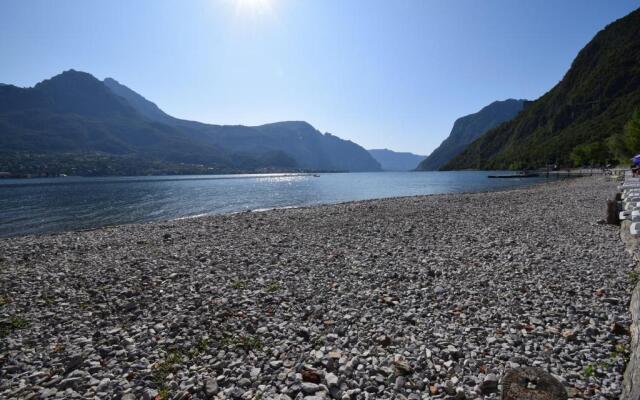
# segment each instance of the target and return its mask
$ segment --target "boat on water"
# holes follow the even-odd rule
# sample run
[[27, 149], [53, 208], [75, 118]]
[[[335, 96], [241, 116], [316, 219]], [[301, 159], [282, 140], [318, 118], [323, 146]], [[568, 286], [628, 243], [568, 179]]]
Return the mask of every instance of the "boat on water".
[[488, 178], [499, 178], [503, 179], [514, 178], [527, 178], [538, 177], [541, 175], [538, 173], [523, 171], [519, 172], [515, 174], [503, 175], [488, 175]]

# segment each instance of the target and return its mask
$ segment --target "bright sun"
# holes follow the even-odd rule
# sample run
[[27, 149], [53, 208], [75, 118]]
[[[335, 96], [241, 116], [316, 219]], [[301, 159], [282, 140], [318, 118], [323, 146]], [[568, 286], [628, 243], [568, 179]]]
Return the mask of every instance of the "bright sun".
[[271, 10], [273, 0], [234, 0], [236, 4], [236, 11], [240, 13], [247, 13], [260, 14], [272, 11]]

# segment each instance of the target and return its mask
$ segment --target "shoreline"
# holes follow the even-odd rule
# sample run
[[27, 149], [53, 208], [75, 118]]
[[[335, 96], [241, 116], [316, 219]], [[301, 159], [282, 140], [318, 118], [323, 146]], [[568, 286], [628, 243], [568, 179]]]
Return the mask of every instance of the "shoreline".
[[302, 209], [329, 206], [336, 206], [354, 203], [372, 202], [398, 199], [427, 198], [434, 196], [465, 195], [509, 191], [535, 187], [539, 185], [547, 185], [569, 179], [573, 179], [582, 178], [582, 176], [574, 176], [572, 177], [548, 178], [547, 180], [528, 183], [524, 185], [507, 187], [488, 188], [484, 190], [427, 194], [409, 195], [405, 195], [358, 200], [350, 200], [324, 203], [291, 205], [276, 207], [271, 207], [252, 209], [248, 209], [240, 211], [216, 212], [215, 211], [173, 218], [147, 221], [105, 225], [79, 229], [60, 230], [60, 231], [55, 230], [47, 232], [21, 234], [5, 236], [0, 235], [0, 240], [25, 237], [38, 237], [71, 233], [89, 232], [97, 230], [121, 227], [122, 226], [130, 226], [171, 223], [171, 222], [204, 218], [219, 217], [248, 213], [258, 213], [292, 209]]
[[321, 398], [358, 399], [368, 396], [419, 398], [424, 394], [481, 398], [497, 391], [499, 378], [506, 369], [526, 365], [542, 368], [561, 378], [574, 396], [619, 397], [628, 337], [611, 331], [612, 323], [629, 326], [630, 273], [634, 264], [619, 238], [619, 228], [598, 223], [605, 215], [605, 204], [617, 185], [598, 177], [556, 181], [494, 191], [411, 196], [212, 216], [0, 239], [0, 311], [6, 333], [0, 358], [0, 396], [22, 398], [35, 396], [149, 398], [165, 393], [182, 398], [264, 398], [293, 399], [299, 394]]

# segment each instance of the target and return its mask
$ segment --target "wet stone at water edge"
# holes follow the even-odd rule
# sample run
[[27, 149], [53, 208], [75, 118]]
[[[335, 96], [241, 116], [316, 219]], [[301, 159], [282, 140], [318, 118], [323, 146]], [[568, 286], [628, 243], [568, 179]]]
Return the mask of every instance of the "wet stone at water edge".
[[503, 387], [502, 400], [567, 400], [568, 396], [567, 391], [559, 381], [547, 372], [537, 368], [527, 367], [508, 370], [503, 377]]

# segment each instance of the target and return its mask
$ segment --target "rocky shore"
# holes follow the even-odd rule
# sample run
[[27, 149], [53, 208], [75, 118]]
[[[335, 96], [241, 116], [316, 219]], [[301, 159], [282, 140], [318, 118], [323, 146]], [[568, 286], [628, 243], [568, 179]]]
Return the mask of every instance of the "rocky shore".
[[211, 217], [0, 240], [0, 398], [203, 399], [357, 399], [498, 398], [499, 379], [508, 368], [531, 365], [549, 371], [566, 385], [570, 397], [615, 399], [620, 395], [623, 369], [628, 354], [629, 298], [637, 274], [615, 227], [602, 224], [607, 199], [615, 192], [615, 184], [600, 178], [584, 178], [501, 192], [424, 196]]

